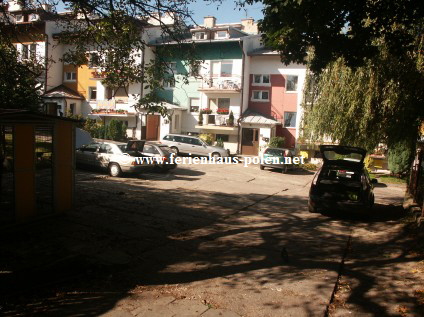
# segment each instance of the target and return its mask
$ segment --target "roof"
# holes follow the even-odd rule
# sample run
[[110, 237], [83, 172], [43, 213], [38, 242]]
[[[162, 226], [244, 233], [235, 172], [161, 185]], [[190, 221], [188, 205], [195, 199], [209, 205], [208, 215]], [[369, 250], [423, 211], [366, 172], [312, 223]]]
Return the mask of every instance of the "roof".
[[56, 116], [28, 110], [18, 109], [0, 109], [0, 122], [22, 122], [27, 121], [25, 122], [46, 121], [55, 121], [55, 120], [75, 122], [80, 122], [80, 120], [73, 119], [69, 118]]
[[244, 112], [241, 122], [243, 123], [256, 124], [263, 124], [272, 125], [281, 124], [281, 123], [270, 117], [268, 117], [249, 109]]
[[45, 98], [62, 98], [75, 99], [84, 100], [85, 98], [77, 92], [72, 89], [62, 84], [46, 92], [43, 96]]
[[248, 56], [279, 56], [281, 52], [273, 50], [266, 48], [260, 47], [262, 48], [259, 48], [255, 49], [248, 53]]

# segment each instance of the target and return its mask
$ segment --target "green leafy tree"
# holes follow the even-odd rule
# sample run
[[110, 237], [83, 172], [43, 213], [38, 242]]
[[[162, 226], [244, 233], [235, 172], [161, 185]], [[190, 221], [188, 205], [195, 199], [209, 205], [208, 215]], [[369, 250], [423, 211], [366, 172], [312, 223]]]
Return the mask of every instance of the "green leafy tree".
[[258, 28], [264, 32], [263, 39], [265, 45], [281, 52], [281, 61], [286, 64], [295, 63], [308, 64], [313, 74], [309, 76], [305, 102], [306, 114], [303, 124], [307, 136], [312, 139], [321, 139], [326, 136], [343, 144], [359, 145], [371, 150], [381, 141], [387, 142], [389, 148], [396, 145], [401, 139], [410, 139], [412, 144], [417, 139], [418, 127], [424, 116], [423, 80], [424, 70], [423, 48], [424, 2], [417, 0], [383, 1], [365, 0], [352, 1], [336, 0], [319, 1], [313, 0], [271, 0], [257, 1], [253, 0], [246, 3], [263, 2], [265, 6], [264, 17]]

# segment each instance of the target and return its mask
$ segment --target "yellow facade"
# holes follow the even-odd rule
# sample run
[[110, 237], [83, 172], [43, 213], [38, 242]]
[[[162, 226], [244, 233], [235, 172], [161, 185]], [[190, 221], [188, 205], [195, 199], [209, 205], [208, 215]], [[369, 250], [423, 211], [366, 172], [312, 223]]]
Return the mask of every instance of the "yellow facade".
[[92, 73], [96, 70], [91, 68], [90, 69], [87, 65], [83, 65], [77, 68], [76, 66], [70, 65], [63, 65], [63, 79], [66, 72], [77, 72], [77, 78], [76, 82], [69, 82], [63, 81], [65, 86], [74, 90], [78, 92], [88, 100], [89, 98], [88, 93], [89, 95], [89, 87], [96, 87], [96, 80], [94, 80]]

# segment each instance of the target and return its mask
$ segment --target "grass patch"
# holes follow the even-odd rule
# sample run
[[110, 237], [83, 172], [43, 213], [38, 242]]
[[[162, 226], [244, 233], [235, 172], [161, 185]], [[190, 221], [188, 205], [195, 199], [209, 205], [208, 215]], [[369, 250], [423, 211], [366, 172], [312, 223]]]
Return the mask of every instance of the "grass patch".
[[383, 175], [371, 173], [370, 176], [371, 179], [377, 178], [380, 183], [399, 184], [406, 184], [408, 180], [388, 175]]

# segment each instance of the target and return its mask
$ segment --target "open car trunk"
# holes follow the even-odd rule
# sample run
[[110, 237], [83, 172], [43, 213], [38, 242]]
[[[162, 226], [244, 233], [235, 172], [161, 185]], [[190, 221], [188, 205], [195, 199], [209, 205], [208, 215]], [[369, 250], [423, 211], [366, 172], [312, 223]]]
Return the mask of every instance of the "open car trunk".
[[342, 166], [324, 166], [319, 178], [315, 194], [326, 200], [333, 200], [338, 202], [347, 201], [356, 202], [361, 201], [363, 197], [361, 197], [362, 193], [361, 171], [354, 168], [346, 168]]

